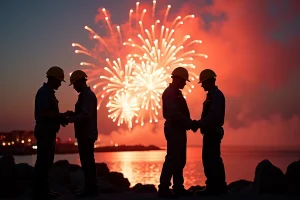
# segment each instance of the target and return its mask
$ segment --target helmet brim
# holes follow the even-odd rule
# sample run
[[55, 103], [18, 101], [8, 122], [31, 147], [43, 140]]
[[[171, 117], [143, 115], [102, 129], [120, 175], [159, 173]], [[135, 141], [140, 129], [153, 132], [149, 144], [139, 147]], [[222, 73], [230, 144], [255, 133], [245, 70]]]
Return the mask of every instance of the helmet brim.
[[208, 78], [207, 78], [203, 80], [199, 81], [201, 80], [199, 80], [198, 84], [203, 83], [205, 81], [206, 81], [210, 79], [214, 79], [212, 78], [216, 79], [216, 76]]
[[51, 77], [61, 81], [63, 82], [67, 82], [65, 80], [57, 77], [50, 74], [47, 74], [47, 77]]
[[73, 85], [75, 82], [83, 80], [87, 80], [87, 77], [85, 77], [74, 81], [69, 84], [69, 86]]

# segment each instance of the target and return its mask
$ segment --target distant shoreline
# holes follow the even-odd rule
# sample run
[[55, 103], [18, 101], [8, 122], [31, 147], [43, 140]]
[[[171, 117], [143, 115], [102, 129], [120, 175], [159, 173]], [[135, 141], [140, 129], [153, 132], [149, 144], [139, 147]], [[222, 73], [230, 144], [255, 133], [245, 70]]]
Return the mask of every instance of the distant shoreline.
[[[154, 145], [145, 146], [141, 145], [121, 145], [119, 146], [109, 146], [97, 147], [95, 148], [95, 152], [116, 152], [137, 151], [146, 151], [161, 150], [165, 150], [162, 148], [160, 148]], [[36, 149], [33, 149], [29, 147], [19, 148], [15, 148], [10, 147], [6, 148], [0, 148], [0, 156], [7, 154], [14, 155], [14, 156], [31, 155], [35, 155], [36, 153]], [[56, 147], [55, 154], [74, 154], [78, 153], [78, 149], [77, 146], [71, 145], [57, 145]]]
[[[236, 145], [223, 145], [221, 149], [223, 153], [281, 153], [295, 153], [300, 154], [300, 148], [293, 146], [258, 146]], [[143, 145], [120, 145], [116, 146], [110, 145], [112, 146], [107, 146], [95, 147], [95, 153], [108, 152], [119, 152], [148, 151], [165, 150], [167, 146], [159, 146], [151, 145], [147, 146]], [[36, 153], [36, 149], [34, 149], [30, 146], [5, 146], [7, 147], [0, 146], [0, 156], [7, 154], [16, 156], [35, 155]], [[78, 147], [72, 143], [62, 143], [56, 145], [56, 149], [55, 154], [59, 155], [60, 154], [78, 154]], [[199, 146], [188, 146], [188, 148], [201, 148], [200, 144]]]

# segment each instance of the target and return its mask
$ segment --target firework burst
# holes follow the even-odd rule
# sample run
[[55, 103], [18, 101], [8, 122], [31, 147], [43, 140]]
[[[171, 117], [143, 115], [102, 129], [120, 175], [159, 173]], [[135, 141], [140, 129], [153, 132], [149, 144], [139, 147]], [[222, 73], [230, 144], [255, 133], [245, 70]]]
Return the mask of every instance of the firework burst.
[[140, 64], [135, 63], [135, 68], [132, 74], [131, 80], [130, 82], [129, 89], [131, 93], [136, 95], [139, 100], [140, 104], [140, 115], [137, 116], [136, 123], [141, 123], [141, 125], [144, 125], [144, 121], [145, 117], [148, 117], [150, 123], [154, 122], [158, 122], [158, 118], [159, 110], [161, 107], [161, 95], [167, 86], [167, 80], [169, 75], [168, 75], [163, 67], [158, 67], [157, 63], [147, 61], [147, 62], [142, 61]]
[[[157, 19], [155, 15], [156, 1], [153, 1], [151, 16], [152, 23], [147, 23], [145, 19], [147, 11], [146, 9], [141, 10], [139, 2], [137, 2], [135, 11], [129, 10], [129, 21], [125, 28], [127, 35], [122, 32], [121, 26], [112, 25], [108, 11], [104, 8], [100, 10], [109, 31], [109, 37], [102, 37], [89, 27], [85, 27], [97, 44], [94, 49], [90, 50], [83, 46], [77, 43], [73, 43], [73, 46], [78, 48], [74, 53], [82, 53], [92, 58], [97, 62], [83, 62], [80, 64], [89, 68], [85, 70], [88, 74], [89, 78], [89, 82], [94, 82], [94, 88], [98, 99], [100, 99], [98, 106], [99, 109], [104, 98], [108, 97], [109, 101], [106, 106], [109, 112], [109, 117], [119, 125], [126, 123], [131, 129], [133, 121], [143, 126], [146, 121], [151, 122], [158, 122], [158, 115], [161, 108], [161, 95], [170, 80], [170, 75], [175, 68], [180, 66], [188, 69], [192, 81], [199, 78], [195, 73], [195, 58], [200, 57], [207, 58], [207, 55], [195, 51], [192, 46], [201, 44], [202, 40], [192, 40], [190, 34], [184, 34], [176, 37], [177, 32], [184, 32], [182, 27], [185, 21], [194, 19], [195, 15], [177, 16], [172, 22], [167, 20], [171, 6], [168, 5], [162, 21]], [[191, 92], [194, 86], [189, 83], [183, 91], [184, 96]], [[103, 62], [104, 49], [112, 55]]]

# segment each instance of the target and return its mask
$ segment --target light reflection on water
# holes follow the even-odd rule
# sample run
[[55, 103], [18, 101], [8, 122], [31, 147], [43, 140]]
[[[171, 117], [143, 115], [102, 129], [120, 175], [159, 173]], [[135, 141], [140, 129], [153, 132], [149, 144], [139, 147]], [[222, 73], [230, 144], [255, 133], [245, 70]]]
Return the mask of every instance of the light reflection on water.
[[[111, 171], [122, 172], [126, 178], [128, 178], [133, 187], [136, 183], [151, 184], [158, 185], [162, 166], [166, 153], [164, 149], [159, 151], [129, 152], [115, 152], [95, 153], [96, 162], [105, 162]], [[299, 152], [290, 153], [282, 152], [254, 152], [235, 150], [224, 150], [222, 156], [225, 164], [227, 179], [229, 183], [236, 180], [241, 179], [253, 180], [256, 165], [264, 159], [269, 159], [274, 164], [280, 168], [285, 172], [288, 164], [300, 158]], [[201, 147], [189, 147], [187, 151], [187, 163], [184, 171], [185, 181], [185, 185], [187, 188], [193, 185], [204, 185], [205, 181], [201, 158]], [[72, 163], [81, 165], [78, 154], [69, 154], [67, 155], [56, 155], [54, 160], [60, 160], [65, 159]], [[20, 163], [25, 162], [34, 165], [36, 156], [15, 156], [16, 163]]]

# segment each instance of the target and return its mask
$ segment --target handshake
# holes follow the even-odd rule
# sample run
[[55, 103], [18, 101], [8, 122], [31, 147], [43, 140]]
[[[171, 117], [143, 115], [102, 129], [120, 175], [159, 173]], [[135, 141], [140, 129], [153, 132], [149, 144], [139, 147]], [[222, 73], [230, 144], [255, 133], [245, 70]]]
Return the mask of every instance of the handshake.
[[63, 113], [60, 113], [60, 124], [64, 127], [69, 124], [70, 120], [69, 122], [69, 117], [75, 114], [74, 113], [73, 111], [69, 111], [69, 110]]
[[195, 132], [199, 129], [197, 128], [200, 128], [200, 120], [192, 120], [191, 128], [190, 129], [194, 132]]

